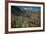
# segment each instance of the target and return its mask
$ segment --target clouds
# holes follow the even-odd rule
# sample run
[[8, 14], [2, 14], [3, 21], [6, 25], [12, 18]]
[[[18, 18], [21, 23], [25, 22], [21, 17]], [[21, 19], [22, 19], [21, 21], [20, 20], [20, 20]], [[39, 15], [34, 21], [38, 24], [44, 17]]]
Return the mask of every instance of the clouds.
[[41, 7], [35, 6], [15, 6], [18, 8], [30, 8], [34, 11], [40, 11]]

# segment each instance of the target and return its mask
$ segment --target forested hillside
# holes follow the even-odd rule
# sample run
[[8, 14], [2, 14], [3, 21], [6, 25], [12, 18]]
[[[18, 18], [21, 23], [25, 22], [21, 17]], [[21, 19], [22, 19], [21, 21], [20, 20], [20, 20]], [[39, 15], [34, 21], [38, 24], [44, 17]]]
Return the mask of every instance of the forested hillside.
[[11, 22], [12, 20], [11, 27], [14, 28], [21, 28], [34, 27], [39, 27], [40, 25], [40, 20], [39, 22], [40, 18], [40, 11], [32, 11], [32, 9], [30, 8], [17, 8], [16, 6], [12, 6], [11, 9]]

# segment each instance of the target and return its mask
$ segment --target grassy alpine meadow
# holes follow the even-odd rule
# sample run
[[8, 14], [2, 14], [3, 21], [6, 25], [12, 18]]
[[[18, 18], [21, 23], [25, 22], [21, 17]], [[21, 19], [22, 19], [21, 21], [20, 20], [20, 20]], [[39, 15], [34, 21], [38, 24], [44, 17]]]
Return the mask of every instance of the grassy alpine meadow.
[[23, 28], [36, 27], [40, 27], [40, 9], [41, 11], [40, 7], [30, 6], [11, 6], [11, 28]]

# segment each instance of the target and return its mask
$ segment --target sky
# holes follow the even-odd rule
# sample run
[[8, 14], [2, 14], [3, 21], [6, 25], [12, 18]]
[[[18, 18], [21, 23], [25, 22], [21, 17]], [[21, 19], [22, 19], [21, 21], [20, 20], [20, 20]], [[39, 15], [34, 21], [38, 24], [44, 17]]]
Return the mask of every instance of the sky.
[[18, 8], [30, 8], [34, 11], [40, 11], [40, 8], [42, 7], [34, 6], [15, 6]]

